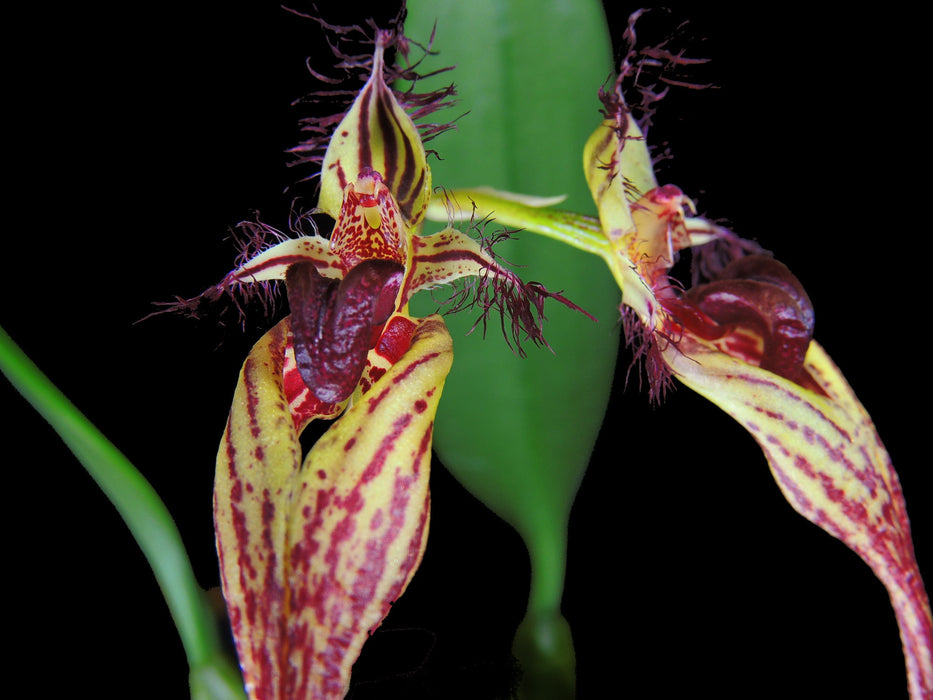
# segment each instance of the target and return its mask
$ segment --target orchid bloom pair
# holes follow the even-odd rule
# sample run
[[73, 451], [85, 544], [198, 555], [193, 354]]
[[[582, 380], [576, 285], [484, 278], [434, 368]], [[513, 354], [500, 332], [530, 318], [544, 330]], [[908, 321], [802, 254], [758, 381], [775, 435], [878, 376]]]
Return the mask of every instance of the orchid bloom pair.
[[[215, 488], [215, 526], [224, 593], [248, 692], [252, 698], [342, 697], [361, 646], [405, 588], [421, 561], [430, 516], [428, 484], [433, 419], [453, 356], [451, 339], [441, 317], [411, 318], [407, 305], [413, 294], [464, 277], [477, 279], [475, 292], [484, 312], [493, 304], [511, 318], [513, 340], [543, 341], [538, 327], [545, 298], [557, 296], [501, 267], [487, 247], [449, 225], [478, 215], [556, 239], [602, 257], [622, 290], [622, 314], [637, 356], [646, 361], [656, 395], [671, 376], [710, 399], [743, 424], [761, 446], [781, 490], [795, 510], [853, 548], [888, 588], [900, 628], [912, 698], [927, 698], [933, 690], [933, 630], [929, 605], [913, 554], [909, 526], [897, 477], [870, 419], [836, 367], [813, 339], [813, 312], [803, 287], [783, 265], [764, 255], [741, 256], [748, 248], [734, 234], [693, 214], [691, 202], [676, 186], [659, 186], [640, 125], [622, 97], [622, 83], [632, 72], [625, 62], [615, 89], [605, 96], [606, 116], [584, 148], [585, 175], [600, 215], [596, 218], [546, 208], [555, 202], [484, 189], [434, 194], [421, 134], [385, 79], [384, 52], [401, 34], [378, 30], [368, 80], [334, 131], [322, 160], [318, 210], [336, 220], [329, 239], [315, 233], [288, 239], [267, 226], [252, 230], [280, 238], [276, 244], [255, 251], [206, 296], [284, 280], [291, 313], [256, 344], [243, 367], [218, 455]], [[669, 276], [678, 251], [691, 247], [709, 263], [704, 270], [712, 279], [683, 292]], [[315, 418], [338, 418], [303, 459], [299, 436]], [[439, 234], [420, 236], [425, 218], [449, 223]]]
[[[343, 697], [349, 684], [350, 670], [364, 642], [405, 589], [421, 560], [428, 531], [432, 424], [452, 357], [451, 338], [441, 317], [413, 318], [406, 311], [412, 294], [468, 276], [475, 280], [468, 288], [485, 312], [496, 306], [511, 319], [511, 342], [544, 342], [538, 325], [546, 297], [566, 300], [518, 277], [496, 262], [488, 247], [450, 226], [430, 236], [418, 236], [431, 194], [431, 175], [420, 133], [385, 81], [384, 51], [399, 42], [399, 32], [377, 30], [369, 78], [335, 130], [323, 158], [318, 210], [336, 220], [329, 239], [315, 233], [290, 239], [263, 225], [251, 225], [253, 233], [270, 234], [280, 241], [253, 255], [203, 296], [211, 297], [284, 279], [291, 313], [256, 343], [243, 366], [217, 460], [214, 503], [215, 527], [225, 600], [248, 692], [251, 698]], [[303, 459], [299, 436], [314, 419], [339, 417]]]

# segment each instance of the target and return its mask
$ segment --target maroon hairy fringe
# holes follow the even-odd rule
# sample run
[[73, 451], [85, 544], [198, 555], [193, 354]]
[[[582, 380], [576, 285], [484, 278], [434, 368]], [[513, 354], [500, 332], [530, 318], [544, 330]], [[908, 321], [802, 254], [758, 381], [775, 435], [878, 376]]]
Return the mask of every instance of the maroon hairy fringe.
[[[143, 317], [140, 321], [165, 313], [179, 313], [189, 318], [200, 320], [202, 307], [213, 306], [224, 300], [228, 301], [236, 311], [238, 325], [245, 327], [248, 305], [256, 304], [260, 305], [262, 319], [271, 319], [278, 309], [282, 296], [280, 286], [273, 281], [252, 282], [247, 284], [235, 280], [232, 271], [222, 280], [194, 297], [176, 297], [174, 301], [152, 303], [159, 309]], [[254, 221], [242, 221], [231, 232], [231, 237], [237, 250], [234, 270], [260, 253], [277, 244], [290, 238], [287, 234], [261, 222], [258, 218]], [[215, 315], [222, 317], [228, 308], [221, 308]]]
[[675, 46], [685, 35], [686, 22], [681, 23], [660, 42], [652, 46], [639, 46], [636, 30], [636, 23], [651, 10], [642, 9], [630, 14], [623, 37], [625, 52], [620, 62], [619, 73], [612, 92], [600, 89], [600, 97], [606, 109], [606, 118], [613, 118], [619, 111], [620, 101], [627, 103], [643, 134], [647, 135], [657, 103], [666, 96], [671, 86], [699, 89], [710, 88], [712, 84], [699, 84], [689, 80], [689, 67], [707, 63], [709, 59], [687, 57], [685, 48], [679, 48]]
[[648, 329], [633, 309], [623, 304], [620, 308], [620, 321], [626, 346], [632, 352], [632, 359], [626, 371], [624, 382], [626, 389], [634, 369], [638, 379], [638, 389], [643, 391], [645, 378], [647, 379], [649, 400], [654, 405], [661, 404], [668, 392], [674, 389], [672, 371], [663, 359], [662, 352], [669, 344], [677, 345], [678, 339], [656, 329]]
[[[312, 77], [335, 88], [316, 91], [296, 100], [293, 105], [311, 105], [319, 114], [303, 117], [299, 122], [300, 129], [306, 138], [286, 152], [293, 156], [288, 166], [314, 165], [314, 171], [299, 181], [303, 182], [317, 178], [334, 127], [343, 119], [359, 92], [359, 88], [372, 74], [374, 49], [378, 33], [386, 52], [384, 80], [391, 86], [398, 81], [406, 81], [410, 86], [403, 91], [393, 88], [393, 95], [415, 121], [455, 104], [456, 90], [452, 84], [431, 92], [416, 92], [420, 80], [452, 70], [450, 66], [423, 74], [417, 70], [424, 58], [435, 53], [431, 48], [434, 37], [433, 32], [426, 46], [405, 37], [403, 24], [406, 11], [404, 4], [399, 12], [383, 29], [368, 19], [366, 26], [330, 24], [317, 15], [286, 8], [291, 13], [317, 22], [323, 29], [329, 46], [336, 61], [332, 68], [339, 73], [339, 77], [331, 77], [314, 68], [308, 59], [306, 66]], [[416, 125], [423, 142], [455, 127], [452, 123], [422, 123]], [[410, 60], [413, 45], [422, 53], [417, 60]], [[392, 53], [400, 60], [392, 60]]]
[[[708, 62], [708, 59], [687, 57], [686, 50], [673, 47], [681, 37], [686, 23], [682, 23], [655, 46], [639, 47], [635, 24], [650, 10], [642, 9], [630, 14], [623, 38], [624, 45], [617, 75], [611, 88], [601, 87], [599, 93], [604, 118], [613, 121], [619, 138], [624, 141], [630, 119], [634, 119], [645, 138], [652, 123], [657, 103], [666, 96], [671, 86], [701, 89], [712, 86], [688, 81], [687, 68]], [[671, 157], [667, 150], [652, 154], [654, 164]], [[625, 186], [630, 198], [636, 199], [645, 193], [638, 192], [626, 181]]]
[[505, 266], [514, 267], [494, 250], [498, 244], [512, 238], [516, 230], [500, 229], [489, 235], [485, 230], [491, 219], [487, 217], [478, 221], [473, 218], [469, 222], [467, 232], [479, 241], [484, 252], [496, 262], [496, 268], [487, 268], [481, 275], [455, 281], [446, 287], [452, 291], [449, 297], [438, 302], [445, 315], [476, 309], [480, 312], [467, 334], [471, 333], [480, 327], [484, 338], [493, 311], [497, 313], [501, 331], [509, 348], [521, 358], [527, 354], [522, 344], [530, 340], [535, 346], [551, 348], [543, 334], [543, 326], [546, 321], [544, 306], [547, 299], [553, 299], [573, 310], [577, 311], [596, 321], [594, 317], [558, 292], [551, 292], [537, 281], [525, 282]]

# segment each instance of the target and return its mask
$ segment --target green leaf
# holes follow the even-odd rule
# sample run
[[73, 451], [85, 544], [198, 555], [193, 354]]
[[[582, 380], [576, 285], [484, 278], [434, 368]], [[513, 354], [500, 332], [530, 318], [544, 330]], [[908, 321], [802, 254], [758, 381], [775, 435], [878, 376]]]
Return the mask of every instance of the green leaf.
[[[524, 360], [512, 354], [492, 327], [486, 340], [479, 329], [467, 337], [473, 320], [467, 312], [449, 318], [456, 356], [437, 419], [434, 445], [444, 465], [474, 494], [518, 530], [528, 547], [533, 567], [527, 625], [559, 617], [566, 555], [566, 533], [571, 506], [601, 424], [611, 386], [618, 343], [618, 289], [600, 259], [537, 236], [520, 234], [496, 250], [528, 280], [536, 280], [565, 295], [600, 321], [551, 304], [544, 333], [553, 350], [531, 348]], [[597, 89], [612, 73], [610, 38], [599, 2], [533, 1], [426, 2], [415, 0], [408, 3], [407, 35], [419, 40], [428, 38], [436, 20], [435, 57], [425, 62], [424, 71], [453, 64], [458, 68], [417, 89], [454, 79], [461, 100], [450, 113], [431, 116], [433, 122], [460, 117], [456, 130], [441, 135], [429, 145], [442, 157], [432, 164], [435, 184], [446, 188], [486, 187], [542, 196], [567, 195], [566, 209], [595, 213], [582, 170], [582, 148], [600, 119]], [[527, 651], [520, 660], [528, 674], [547, 664], [547, 630], [560, 627], [550, 622], [524, 638], [541, 640], [523, 649], [537, 649], [537, 663]], [[423, 300], [418, 314], [431, 310], [428, 300]]]

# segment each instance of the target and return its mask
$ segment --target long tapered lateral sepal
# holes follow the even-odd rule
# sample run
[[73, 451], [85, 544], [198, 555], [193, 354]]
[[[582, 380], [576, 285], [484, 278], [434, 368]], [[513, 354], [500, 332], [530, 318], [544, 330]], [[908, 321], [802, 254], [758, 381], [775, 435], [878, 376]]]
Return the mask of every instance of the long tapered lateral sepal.
[[762, 448], [776, 482], [791, 506], [800, 514], [850, 547], [866, 562], [888, 590], [897, 619], [905, 655], [911, 699], [929, 699], [933, 690], [933, 624], [929, 602], [914, 554], [906, 507], [896, 472], [870, 418], [834, 363], [816, 342], [811, 342], [803, 367], [821, 391], [806, 389], [793, 381], [730, 356], [686, 336], [678, 344], [668, 346], [664, 355], [679, 380], [723, 409], [747, 429]]
[[290, 529], [294, 535], [289, 553], [289, 591], [294, 604], [291, 627], [294, 631], [290, 652], [290, 666], [302, 670], [290, 697], [343, 697], [348, 685], [351, 668], [367, 638], [388, 613], [391, 605], [404, 591], [421, 560], [427, 536], [429, 515], [429, 476], [433, 423], [443, 384], [452, 362], [452, 340], [440, 316], [433, 316], [418, 322], [409, 351], [318, 441], [305, 460], [298, 497], [301, 507], [292, 507]]
[[283, 385], [288, 324], [284, 321], [272, 329], [254, 346], [242, 368], [227, 424], [218, 453], [215, 477], [214, 498], [215, 537], [219, 558], [223, 591], [247, 691], [251, 698], [276, 698], [275, 690], [281, 671], [281, 650], [287, 645], [287, 631], [284, 622], [288, 615], [288, 603], [285, 592], [288, 500], [295, 487], [301, 464], [301, 448]]
[[225, 596], [248, 693], [253, 699], [343, 698], [349, 685], [350, 671], [364, 643], [406, 587], [421, 560], [430, 516], [428, 486], [433, 422], [442, 388], [452, 361], [452, 341], [440, 316], [415, 321], [409, 349], [331, 426], [302, 462], [298, 428], [289, 407], [289, 336], [287, 319], [258, 342], [244, 365], [218, 457], [215, 487], [215, 525]]

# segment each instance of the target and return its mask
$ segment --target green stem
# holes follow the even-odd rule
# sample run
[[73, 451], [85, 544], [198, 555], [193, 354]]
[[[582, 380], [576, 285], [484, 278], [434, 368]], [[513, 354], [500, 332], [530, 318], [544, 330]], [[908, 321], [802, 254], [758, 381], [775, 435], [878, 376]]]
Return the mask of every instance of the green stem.
[[499, 225], [535, 232], [584, 251], [604, 257], [612, 254], [611, 245], [602, 230], [599, 220], [593, 217], [569, 211], [528, 204], [521, 200], [530, 198], [512, 196], [508, 193], [487, 189], [475, 188], [450, 190], [434, 197], [429, 204], [427, 218], [436, 221], [460, 221], [490, 217]]
[[224, 661], [212, 614], [196, 580], [176, 525], [157, 493], [137, 469], [78, 410], [27, 357], [4, 330], [0, 327], [0, 369], [24, 398], [48, 421], [114, 505], [128, 526], [151, 566], [179, 631], [192, 673], [192, 690], [196, 697], [226, 698], [243, 697], [241, 684], [235, 671]]
[[530, 556], [535, 563], [531, 575], [528, 609], [529, 614], [559, 614], [563, 595], [563, 585], [565, 576], [567, 543], [566, 520], [560, 522], [542, 523], [523, 534]]

